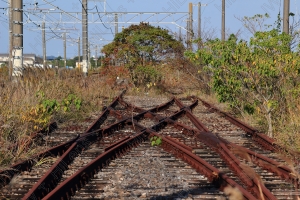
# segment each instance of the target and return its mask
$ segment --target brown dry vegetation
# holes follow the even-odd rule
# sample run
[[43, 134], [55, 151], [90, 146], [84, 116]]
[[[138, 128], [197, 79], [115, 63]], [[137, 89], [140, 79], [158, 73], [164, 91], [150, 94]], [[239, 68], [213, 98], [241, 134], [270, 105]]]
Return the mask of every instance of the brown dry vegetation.
[[[18, 81], [9, 81], [7, 78], [7, 70], [1, 67], [0, 114], [0, 165], [9, 165], [12, 163], [36, 153], [35, 146], [33, 143], [29, 151], [23, 151], [26, 144], [30, 141], [29, 135], [34, 132], [46, 126], [51, 121], [81, 120], [88, 116], [91, 112], [99, 111], [103, 105], [103, 100], [112, 98], [116, 95], [115, 91], [110, 89], [110, 85], [105, 84], [105, 79], [101, 79], [97, 76], [92, 76], [88, 78], [83, 78], [80, 72], [75, 70], [69, 71], [61, 71], [58, 73], [54, 70], [27, 69], [23, 77], [18, 79]], [[14, 144], [19, 144], [17, 152], [12, 152], [6, 150]]]
[[[7, 68], [4, 67], [0, 68], [0, 160], [0, 166], [4, 167], [37, 153], [37, 144], [32, 144], [28, 150], [25, 145], [30, 142], [30, 134], [44, 127], [51, 121], [67, 122], [68, 121], [81, 121], [91, 115], [91, 113], [99, 112], [105, 104], [109, 102], [124, 89], [127, 89], [127, 95], [144, 96], [159, 96], [157, 95], [169, 96], [176, 95], [181, 97], [184, 96], [195, 95], [207, 100], [223, 110], [230, 111], [225, 104], [219, 104], [209, 87], [209, 78], [196, 67], [188, 63], [169, 63], [154, 67], [160, 74], [160, 79], [152, 82], [144, 82], [138, 85], [131, 81], [131, 74], [126, 67], [107, 67], [98, 69], [90, 72], [88, 77], [83, 77], [81, 71], [77, 70], [60, 70], [49, 69], [45, 70], [37, 69], [26, 69], [24, 76], [17, 81], [10, 81], [7, 77]], [[291, 118], [294, 123], [288, 124], [284, 124], [283, 129], [277, 132], [278, 143], [284, 145], [288, 145], [295, 150], [300, 147], [300, 138], [297, 134], [299, 129], [295, 124], [299, 124], [300, 117], [297, 117], [298, 107], [290, 111]], [[257, 127], [257, 116], [244, 116], [243, 120]], [[16, 143], [20, 144], [17, 152], [7, 151], [8, 147]], [[116, 77], [127, 80], [120, 84], [116, 84]], [[80, 105], [77, 105], [79, 100]]]
[[[6, 67], [0, 68], [0, 138], [0, 167], [6, 167], [16, 162], [27, 158], [38, 152], [38, 144], [32, 144], [28, 150], [26, 146], [30, 141], [30, 134], [46, 126], [52, 121], [66, 122], [67, 121], [80, 121], [86, 119], [90, 114], [101, 110], [104, 105], [109, 102], [124, 89], [127, 89], [127, 94], [132, 95], [150, 95], [152, 96], [164, 94], [168, 96], [173, 95], [172, 93], [184, 93], [189, 96], [195, 84], [190, 82], [191, 78], [180, 70], [167, 66], [162, 66], [158, 69], [163, 77], [155, 83], [146, 83], [136, 86], [130, 81], [130, 75], [127, 69], [123, 67], [108, 67], [92, 71], [88, 77], [83, 77], [81, 71], [77, 70], [33, 69], [25, 69], [23, 77], [16, 80], [10, 81], [7, 76], [8, 72]], [[15, 144], [19, 144], [17, 151], [13, 152], [7, 149]], [[126, 80], [125, 83], [116, 84], [116, 76]], [[174, 90], [168, 88], [179, 88], [179, 90]], [[190, 90], [185, 89], [189, 86]]]

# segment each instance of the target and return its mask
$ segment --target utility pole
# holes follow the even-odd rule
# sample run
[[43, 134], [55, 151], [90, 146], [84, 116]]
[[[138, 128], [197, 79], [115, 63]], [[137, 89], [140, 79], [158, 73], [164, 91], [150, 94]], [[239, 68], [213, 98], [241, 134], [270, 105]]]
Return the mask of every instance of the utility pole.
[[78, 67], [80, 67], [80, 36], [78, 39]]
[[46, 44], [45, 29], [45, 22], [43, 22], [42, 25], [42, 38], [43, 52], [43, 67], [46, 68]]
[[182, 36], [181, 27], [179, 27], [179, 41], [182, 42]]
[[12, 36], [13, 44], [12, 59], [13, 57], [12, 66], [13, 64], [12, 76], [18, 77], [17, 76], [22, 76], [23, 60], [23, 0], [13, 0], [11, 1], [12, 5]]
[[98, 65], [97, 60], [98, 60], [97, 53], [97, 46], [96, 44], [95, 53], [95, 66], [97, 69], [97, 63]]
[[88, 72], [89, 63], [88, 62], [88, 9], [87, 11], [88, 5], [87, 0], [82, 0], [82, 42], [83, 60], [82, 58], [83, 66], [83, 70], [84, 76], [87, 76]]
[[284, 33], [289, 34], [289, 20], [290, 4], [290, 0], [284, 0], [283, 20], [283, 32], [286, 32]]
[[88, 45], [88, 55], [87, 53], [88, 57], [88, 65], [90, 65], [90, 42]]
[[8, 60], [9, 68], [9, 79], [11, 79], [13, 69], [12, 64], [12, 53], [13, 47], [12, 30], [12, 26], [13, 22], [12, 17], [12, 0], [9, 0], [8, 3], [8, 7], [9, 11], [8, 9], [9, 21], [9, 62]]
[[221, 38], [222, 36], [221, 40], [224, 41], [225, 41], [225, 0], [222, 0], [222, 31], [221, 36], [222, 34]]
[[[198, 38], [201, 39], [201, 2], [198, 2]], [[200, 49], [200, 45], [199, 44], [198, 49]]]
[[66, 53], [66, 33], [63, 33], [64, 47], [64, 68], [66, 68], [66, 60], [67, 62]]
[[208, 4], [201, 4], [201, 2], [197, 2], [199, 3], [195, 5], [199, 6], [198, 7], [198, 37], [201, 41], [198, 42], [198, 49], [202, 48], [201, 47], [202, 40], [201, 29], [201, 6], [205, 6]]
[[190, 51], [192, 48], [192, 40], [191, 42], [193, 35], [193, 4], [191, 3], [189, 3], [189, 18], [187, 24], [188, 25], [187, 30], [187, 47]]
[[117, 33], [118, 35], [118, 15], [119, 14], [115, 13], [115, 37], [116, 35]]

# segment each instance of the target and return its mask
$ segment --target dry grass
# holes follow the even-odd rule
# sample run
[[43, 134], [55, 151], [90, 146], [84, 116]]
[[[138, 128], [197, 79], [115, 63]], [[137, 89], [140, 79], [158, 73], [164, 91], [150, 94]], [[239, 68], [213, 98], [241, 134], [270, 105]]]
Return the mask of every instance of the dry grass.
[[229, 200], [242, 200], [244, 199], [243, 195], [238, 188], [232, 187], [230, 186], [226, 186], [228, 187], [224, 188], [224, 193], [228, 196]]
[[[15, 81], [8, 81], [6, 71], [2, 69], [0, 72], [0, 114], [0, 166], [6, 166], [19, 160], [24, 159], [36, 153], [36, 149], [33, 143], [28, 150], [27, 145], [30, 141], [29, 135], [35, 131], [40, 129], [46, 125], [51, 121], [82, 120], [92, 112], [102, 109], [104, 99], [111, 99], [116, 96], [119, 90], [111, 90], [111, 85], [105, 83], [106, 79], [98, 75], [84, 78], [80, 71], [74, 70], [57, 71], [53, 69], [44, 70], [38, 69], [27, 69], [23, 77]], [[42, 103], [46, 101], [53, 102], [57, 102], [57, 107], [49, 110]], [[13, 151], [6, 151], [15, 144], [19, 144], [17, 149]], [[71, 100], [63, 106], [63, 102], [68, 100], [72, 96]], [[78, 107], [76, 107], [75, 98], [81, 101], [77, 101]]]
[[[80, 121], [84, 119], [94, 112], [101, 110], [105, 102], [109, 102], [124, 89], [127, 89], [127, 95], [159, 97], [163, 91], [158, 83], [150, 87], [144, 86], [137, 88], [130, 82], [128, 69], [121, 67], [111, 67], [91, 72], [88, 77], [83, 77], [82, 72], [77, 70], [53, 69], [35, 69], [31, 68], [25, 69], [22, 77], [12, 81], [7, 78], [8, 70], [4, 67], [0, 69], [0, 135], [0, 167], [6, 167], [18, 161], [23, 160], [37, 153], [39, 150], [37, 145], [33, 143], [28, 146], [31, 141], [30, 135], [34, 132], [44, 127], [51, 121]], [[163, 72], [165, 75], [162, 81], [166, 88], [174, 88], [186, 82], [184, 79], [177, 79], [176, 85], [172, 77], [178, 74], [171, 68], [165, 67]], [[116, 76], [128, 80], [126, 84], [116, 85]], [[76, 109], [75, 98], [80, 100], [80, 109]], [[69, 95], [73, 95], [67, 106], [63, 102], [68, 100]], [[15, 150], [10, 149], [14, 144], [18, 144]], [[48, 101], [47, 105], [43, 104]], [[50, 104], [53, 103], [53, 108]], [[67, 107], [66, 111], [64, 107]]]
[[[228, 105], [218, 103], [217, 98], [212, 94], [208, 94], [206, 90], [202, 88], [203, 84], [199, 82], [197, 71], [189, 70], [185, 67], [179, 67], [168, 65], [163, 65], [157, 67], [162, 75], [162, 79], [149, 87], [145, 84], [137, 88], [130, 81], [130, 73], [125, 67], [109, 67], [95, 71], [91, 73], [96, 73], [85, 78], [80, 71], [74, 70], [55, 70], [27, 69], [23, 77], [16, 82], [7, 79], [8, 72], [6, 68], [0, 68], [0, 157], [0, 166], [9, 165], [13, 162], [27, 157], [36, 153], [36, 149], [34, 145], [27, 149], [26, 145], [30, 140], [29, 135], [33, 132], [45, 126], [49, 121], [54, 120], [64, 121], [71, 120], [79, 121], [90, 115], [90, 113], [100, 110], [105, 102], [112, 100], [123, 89], [127, 88], [127, 95], [138, 96], [161, 97], [162, 93], [164, 97], [174, 95], [181, 97], [196, 95], [211, 103], [222, 110], [229, 112]], [[280, 144], [288, 146], [293, 149], [300, 150], [300, 141], [299, 130], [300, 118], [298, 115], [300, 107], [294, 106], [289, 111], [289, 122], [277, 127], [275, 136]], [[42, 100], [55, 101], [60, 104], [70, 94], [83, 101], [78, 111], [72, 102], [67, 112], [62, 109], [64, 108], [56, 109], [48, 114], [42, 111]], [[255, 126], [257, 123], [257, 116], [245, 116], [242, 120]], [[20, 144], [15, 152], [7, 151], [8, 147], [16, 143]], [[120, 85], [116, 84], [116, 77], [129, 80], [124, 84]], [[41, 98], [41, 91], [45, 95]], [[294, 105], [299, 105], [295, 100]]]

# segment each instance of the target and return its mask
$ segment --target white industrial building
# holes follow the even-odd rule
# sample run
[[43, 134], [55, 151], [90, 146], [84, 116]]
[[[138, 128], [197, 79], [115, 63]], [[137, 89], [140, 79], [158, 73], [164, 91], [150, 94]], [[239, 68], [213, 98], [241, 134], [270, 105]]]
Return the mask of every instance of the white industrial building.
[[[24, 67], [36, 66], [37, 64], [41, 64], [43, 63], [41, 58], [36, 56], [35, 54], [23, 54], [23, 63]], [[3, 64], [8, 63], [9, 59], [9, 54], [0, 54], [0, 67], [2, 63]]]

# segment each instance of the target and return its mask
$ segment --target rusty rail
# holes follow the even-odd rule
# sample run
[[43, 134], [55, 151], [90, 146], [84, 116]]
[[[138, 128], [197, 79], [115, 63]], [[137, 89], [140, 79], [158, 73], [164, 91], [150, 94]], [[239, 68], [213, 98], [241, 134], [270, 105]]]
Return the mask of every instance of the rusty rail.
[[252, 200], [258, 199], [255, 197], [238, 184], [227, 176], [211, 165], [204, 160], [187, 150], [188, 148], [187, 146], [181, 143], [180, 145], [179, 145], [173, 141], [154, 132], [150, 132], [150, 137], [154, 136], [161, 137], [162, 139], [162, 148], [176, 157], [181, 159], [189, 164], [200, 173], [205, 175], [209, 180], [219, 186], [223, 192], [224, 188], [230, 185], [232, 187], [237, 187], [243, 195], [245, 199]]
[[[23, 199], [30, 199], [33, 197], [37, 198], [38, 197], [43, 197], [45, 196], [56, 187], [62, 176], [65, 170], [68, 169], [68, 165], [84, 150], [88, 148], [92, 143], [100, 138], [100, 139], [105, 135], [109, 135], [114, 131], [119, 130], [127, 124], [127, 120], [125, 119], [113, 124], [110, 126], [103, 129], [96, 130], [92, 132], [89, 132], [82, 136], [77, 139], [68, 149], [52, 166], [44, 175], [31, 189], [24, 197]], [[40, 186], [43, 185], [43, 187]]]
[[[200, 135], [199, 131], [203, 131], [207, 133], [201, 140], [203, 142], [220, 153], [221, 155], [223, 151], [228, 152], [228, 148], [233, 146], [237, 148], [238, 147], [242, 152], [246, 152], [256, 160], [251, 160], [261, 167], [280, 176], [284, 180], [288, 180], [294, 184], [296, 188], [299, 188], [299, 177], [295, 176], [291, 169], [286, 166], [280, 166], [279, 163], [273, 160], [252, 151], [229, 142], [221, 138], [216, 137], [216, 135], [210, 133], [208, 129], [191, 113], [191, 109], [196, 102], [189, 106], [185, 106], [182, 102], [175, 98], [174, 101], [179, 106], [181, 110], [173, 115], [176, 116], [183, 114], [184, 113], [192, 122], [199, 130], [194, 130], [180, 123], [175, 121], [177, 119], [172, 116], [168, 118], [164, 118], [152, 112], [148, 112], [145, 116], [151, 118], [160, 119], [158, 124], [154, 125], [152, 128], [153, 130], [158, 131], [163, 128], [168, 124], [172, 124], [173, 126], [179, 130], [183, 130], [183, 133], [190, 136]], [[239, 170], [235, 173], [239, 173], [243, 177], [242, 171], [243, 171], [238, 160], [230, 151], [227, 157], [223, 159], [227, 159], [227, 163], [232, 163], [232, 159], [236, 162], [236, 166], [235, 171], [239, 168]], [[257, 187], [255, 192], [258, 192], [259, 187], [264, 189], [264, 186], [260, 186], [260, 182], [256, 182]], [[271, 195], [268, 189], [265, 188], [266, 195], [269, 196]], [[248, 180], [249, 188], [251, 185], [251, 181]], [[222, 144], [221, 146], [217, 144]]]
[[4, 187], [7, 183], [8, 184], [13, 177], [14, 175], [18, 174], [23, 171], [29, 171], [33, 167], [36, 162], [36, 160], [40, 160], [42, 158], [50, 156], [56, 157], [54, 156], [59, 156], [65, 152], [79, 137], [79, 134], [78, 136], [64, 143], [45, 151], [34, 157], [30, 159], [28, 159], [19, 163], [17, 163], [10, 167], [10, 169], [6, 170], [0, 172], [0, 188]]
[[[191, 108], [197, 103], [195, 102], [189, 106], [185, 106], [182, 102], [175, 98], [174, 102], [182, 109], [173, 116], [180, 116], [184, 113], [200, 131], [203, 131], [209, 133], [205, 139], [200, 141], [204, 141], [208, 145], [215, 149], [218, 143], [224, 143], [228, 146], [221, 145], [221, 149], [216, 149], [217, 152], [229, 151], [227, 147], [232, 146], [238, 147], [245, 152], [245, 150], [254, 158], [255, 156], [255, 163], [261, 167], [280, 176], [284, 180], [288, 180], [294, 184], [299, 189], [299, 178], [293, 174], [292, 170], [286, 166], [279, 167], [279, 163], [278, 163], [273, 160], [244, 148], [224, 140], [220, 138], [214, 137], [216, 136], [209, 132], [209, 131], [191, 112]], [[158, 131], [163, 128], [168, 124], [174, 125], [176, 129], [183, 130], [184, 134], [191, 136], [198, 134], [199, 136], [199, 131], [191, 129], [187, 126], [175, 121], [177, 119], [174, 117], [164, 118], [154, 113], [149, 111], [145, 116], [151, 118], [159, 119], [159, 123], [153, 126], [152, 129]], [[239, 168], [240, 164], [236, 157], [229, 152], [231, 158], [226, 161], [228, 163], [232, 163], [231, 159], [236, 160], [236, 169]], [[256, 182], [257, 190], [254, 192], [258, 192], [259, 187], [262, 188], [265, 186], [260, 186], [260, 183]], [[266, 190], [266, 194], [270, 196], [269, 190], [265, 188]], [[241, 168], [235, 173], [241, 173], [242, 169]], [[214, 142], [207, 141], [208, 138], [211, 138]], [[249, 181], [248, 181], [248, 185], [252, 185]], [[131, 106], [130, 103], [126, 105]]]
[[[265, 199], [276, 199], [266, 187], [262, 183], [243, 171], [239, 161], [232, 152], [233, 149], [239, 147], [224, 140], [209, 132], [207, 128], [192, 114], [191, 110], [198, 104], [198, 100], [188, 106], [184, 106], [178, 99], [174, 98], [168, 102], [154, 108], [147, 110], [129, 104], [120, 97], [116, 97], [112, 103], [105, 109], [97, 120], [83, 134], [68, 142], [61, 145], [44, 152], [43, 156], [50, 156], [63, 154], [50, 169], [31, 189], [22, 199], [40, 198], [49, 199], [68, 199], [88, 181], [96, 173], [104, 167], [113, 159], [126, 153], [132, 147], [143, 141], [150, 135], [156, 135], [163, 138], [163, 143], [162, 147], [188, 163], [199, 172], [205, 174], [210, 180], [218, 185], [221, 190], [229, 185], [233, 187], [238, 187], [246, 199], [256, 199], [261, 197], [259, 195], [261, 191]], [[228, 177], [202, 159], [192, 153], [192, 148], [170, 137], [163, 137], [155, 133], [169, 124], [173, 125], [176, 129], [183, 130], [183, 134], [193, 136], [199, 141], [204, 143], [219, 154], [221, 157], [255, 196], [255, 197]], [[92, 143], [120, 129], [128, 125], [141, 133], [134, 137], [126, 137], [105, 148], [105, 152], [100, 155], [86, 166], [82, 168], [72, 176], [58, 186], [57, 185], [68, 166], [76, 157]], [[279, 168], [276, 162], [246, 149], [249, 155], [256, 155], [255, 161], [258, 165], [263, 166], [270, 171], [277, 173], [284, 179], [290, 179], [295, 181], [295, 177], [290, 175], [291, 170], [285, 166]], [[120, 119], [121, 115], [112, 109], [119, 103], [138, 113], [133, 116], [126, 116], [114, 124], [101, 128], [100, 127], [110, 114], [114, 115]], [[166, 109], [174, 103], [181, 109], [169, 117], [163, 117], [155, 113]], [[156, 124], [148, 129], [137, 123], [140, 119], [148, 117], [157, 120]], [[186, 115], [199, 130], [192, 129], [187, 126], [175, 121], [183, 115]], [[24, 163], [24, 167], [30, 165], [30, 163]], [[242, 147], [238, 150], [244, 150]], [[254, 132], [253, 135], [258, 133]]]
[[251, 135], [252, 135], [257, 132], [257, 130], [243, 122], [235, 118], [227, 113], [220, 110], [216, 107], [201, 99], [199, 99], [203, 104], [211, 110], [220, 114], [223, 116], [232, 123], [237, 126], [244, 130], [245, 132]]
[[245, 132], [251, 136], [253, 140], [259, 144], [264, 148], [267, 150], [271, 150], [272, 151], [282, 153], [280, 152], [285, 152], [289, 154], [289, 156], [291, 156], [295, 162], [299, 163], [300, 161], [300, 153], [295, 151], [289, 150], [275, 143], [275, 140], [262, 133], [260, 133], [255, 129], [242, 121], [235, 118], [229, 114], [220, 110], [216, 107], [201, 99], [196, 97], [191, 97], [198, 99], [207, 107], [223, 116], [232, 123], [244, 130]]
[[[106, 119], [109, 113], [109, 109], [115, 107], [119, 100], [125, 92], [124, 90], [120, 95], [116, 97], [110, 105], [106, 108], [104, 110], [99, 117], [82, 135], [79, 135], [73, 139], [70, 140], [64, 143], [51, 148], [31, 158], [16, 164], [15, 164], [8, 169], [6, 170], [0, 171], [0, 189], [9, 183], [10, 181], [14, 176], [14, 175], [18, 174], [23, 171], [27, 171], [31, 169], [33, 165], [37, 162], [35, 161], [42, 158], [50, 156], [54, 156], [53, 157], [62, 155], [73, 143], [81, 137], [84, 137], [90, 133], [99, 130], [100, 126]], [[49, 124], [49, 127], [47, 127], [43, 129], [38, 132], [31, 135], [33, 139], [37, 137], [40, 133], [42, 134], [49, 133], [55, 129], [57, 128], [57, 124], [54, 122]]]
[[299, 178], [295, 175], [291, 169], [286, 166], [284, 166], [277, 162], [269, 158], [257, 153], [250, 150], [241, 146], [239, 146], [233, 143], [230, 143], [221, 138], [218, 139], [222, 140], [231, 151], [232, 152], [238, 156], [248, 161], [251, 161], [264, 169], [274, 173], [281, 177], [281, 179], [286, 180], [288, 180], [295, 185], [296, 188], [299, 188]]
[[114, 108], [117, 104], [121, 95], [123, 95], [123, 93], [122, 93], [117, 97], [115, 97], [115, 98], [111, 104], [103, 110], [103, 111], [97, 120], [93, 121], [95, 122], [81, 135], [83, 136], [89, 133], [100, 129], [100, 127], [104, 122], [107, 118], [110, 113], [110, 108]]
[[[240, 179], [248, 188], [252, 193], [256, 195], [260, 194], [260, 192], [262, 192], [264, 196], [264, 198], [271, 199], [276, 199], [272, 193], [260, 182], [255, 178], [251, 178], [252, 176], [248, 174], [245, 174], [245, 170], [241, 167], [241, 165], [239, 161], [229, 150], [226, 145], [213, 134], [207, 131], [205, 131], [205, 133], [202, 132], [195, 137], [206, 144], [216, 151], [223, 159], [232, 170], [237, 174]], [[204, 129], [208, 130], [207, 128], [203, 127], [201, 123], [190, 111], [191, 110], [186, 110], [187, 116], [197, 128], [201, 131]], [[182, 110], [186, 108], [179, 104]], [[259, 195], [255, 197], [259, 198]]]
[[[223, 141], [219, 140], [214, 134], [208, 133], [208, 129], [192, 114], [190, 110], [185, 107], [179, 100], [175, 99], [175, 102], [181, 109], [186, 111], [186, 115], [200, 131], [206, 130], [207, 134], [202, 137], [203, 134], [198, 134], [197, 136], [200, 140], [204, 142], [219, 153], [223, 159], [230, 167], [240, 178], [254, 194], [259, 194], [261, 189], [265, 198], [269, 199], [273, 199], [275, 198], [271, 192], [259, 181], [255, 178], [251, 178], [251, 175], [245, 175], [244, 170], [241, 166], [239, 161], [229, 150]], [[291, 170], [287, 171], [288, 170], [279, 170], [276, 172], [280, 171], [281, 178], [289, 177], [290, 180], [297, 186], [299, 180], [290, 174]], [[274, 168], [264, 167], [268, 170], [274, 172]], [[288, 169], [287, 166], [283, 168]], [[261, 155], [260, 158], [264, 158]]]
[[67, 179], [57, 187], [48, 194], [44, 199], [51, 200], [61, 199], [62, 200], [66, 199], [70, 199], [70, 196], [74, 195], [76, 191], [83, 187], [96, 173], [109, 164], [110, 161], [123, 155], [131, 150], [133, 146], [136, 146], [147, 138], [148, 134], [145, 131], [140, 133], [134, 137], [128, 138], [122, 141], [118, 144], [113, 144], [115, 145], [110, 146], [108, 150], [100, 155], [95, 159], [89, 163], [89, 164], [82, 168], [73, 175]]
[[[90, 126], [86, 132], [79, 137], [76, 141], [61, 157], [31, 189], [25, 196], [23, 199], [29, 199], [32, 197], [43, 197], [55, 188], [62, 176], [67, 167], [73, 160], [76, 157], [94, 141], [102, 138], [102, 137], [110, 134], [117, 130], [119, 130], [127, 125], [132, 125], [131, 121], [132, 117], [128, 117], [121, 120], [107, 127], [100, 129], [96, 126], [104, 122], [110, 112], [110, 109], [114, 106], [110, 106], [105, 109], [101, 115], [94, 124]], [[170, 100], [170, 101], [155, 108], [156, 110], [160, 110], [164, 108], [174, 100]], [[145, 111], [138, 114], [133, 117], [135, 119], [139, 119], [145, 115], [148, 111]], [[121, 97], [116, 97], [111, 105], [116, 105], [120, 101]], [[51, 175], [52, 177], [54, 172], [57, 181], [51, 181]], [[139, 128], [144, 130], [144, 127]], [[42, 183], [43, 187], [40, 186]], [[85, 143], [81, 142], [85, 141]]]

